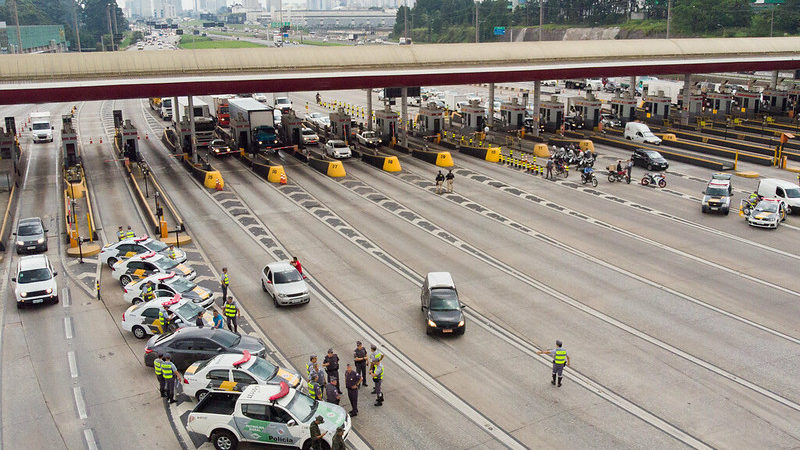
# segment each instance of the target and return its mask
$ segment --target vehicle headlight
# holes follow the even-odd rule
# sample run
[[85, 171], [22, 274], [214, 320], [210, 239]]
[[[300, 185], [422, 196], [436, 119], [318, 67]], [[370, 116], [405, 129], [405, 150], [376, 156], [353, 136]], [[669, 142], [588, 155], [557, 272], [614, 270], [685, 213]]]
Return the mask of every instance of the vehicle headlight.
[[709, 200], [709, 196], [704, 196], [702, 200], [702, 204], [704, 205], [708, 205]]
[[465, 322], [466, 321], [462, 320], [458, 323], [458, 327], [463, 327], [465, 323]]
[[264, 143], [262, 141], [258, 141], [259, 146], [260, 145]]
[[427, 323], [428, 325], [429, 326], [435, 328], [437, 326], [436, 323], [429, 319]]
[[282, 298], [285, 298], [286, 296], [286, 294], [284, 293], [279, 293], [278, 296]]
[[50, 294], [54, 291], [50, 288], [48, 288], [45, 290], [46, 294]]
[[27, 292], [21, 292], [20, 295], [20, 297], [24, 298], [27, 297]]
[[17, 245], [22, 246], [24, 245], [24, 241], [17, 241]]
[[37, 241], [38, 244], [40, 244], [44, 243], [44, 238], [39, 238]]

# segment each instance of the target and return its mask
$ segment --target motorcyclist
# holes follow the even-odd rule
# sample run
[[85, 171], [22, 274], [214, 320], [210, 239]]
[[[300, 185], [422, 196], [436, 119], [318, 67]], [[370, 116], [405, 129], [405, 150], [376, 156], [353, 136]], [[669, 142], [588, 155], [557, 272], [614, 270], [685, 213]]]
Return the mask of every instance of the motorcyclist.
[[585, 180], [591, 180], [594, 169], [590, 166], [586, 166], [583, 170], [582, 174], [582, 178]]
[[317, 92], [316, 95], [316, 102], [318, 105], [321, 101], [321, 96], [319, 92]]
[[621, 174], [622, 173], [622, 169], [621, 160], [618, 160], [616, 167], [616, 170], [617, 174]]

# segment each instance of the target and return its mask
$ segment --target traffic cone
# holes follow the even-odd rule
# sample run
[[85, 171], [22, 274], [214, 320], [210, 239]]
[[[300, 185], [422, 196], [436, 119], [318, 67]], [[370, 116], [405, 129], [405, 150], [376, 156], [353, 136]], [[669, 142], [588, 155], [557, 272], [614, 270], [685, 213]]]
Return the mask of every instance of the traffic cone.
[[93, 141], [91, 136], [90, 139], [89, 144], [93, 144]]
[[219, 179], [218, 177], [216, 180], [215, 190], [218, 191], [222, 191], [223, 189]]
[[101, 136], [99, 140], [99, 144], [102, 144], [103, 143], [102, 136]]
[[281, 185], [286, 185], [287, 183], [287, 179], [285, 173], [281, 173], [280, 182]]
[[145, 139], [148, 140], [149, 140], [149, 136], [146, 132], [146, 136]]

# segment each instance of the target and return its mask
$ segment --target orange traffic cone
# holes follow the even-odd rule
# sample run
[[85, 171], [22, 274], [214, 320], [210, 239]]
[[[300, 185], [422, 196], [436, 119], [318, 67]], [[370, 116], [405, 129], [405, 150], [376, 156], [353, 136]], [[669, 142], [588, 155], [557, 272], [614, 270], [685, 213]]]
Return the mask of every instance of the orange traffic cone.
[[217, 177], [215, 187], [216, 191], [222, 191], [223, 189], [219, 179]]
[[147, 133], [146, 132], [146, 136], [145, 139], [148, 140], [149, 140], [149, 137]]
[[101, 145], [103, 142], [102, 137], [100, 137], [99, 142]]
[[287, 179], [285, 173], [281, 173], [280, 182], [281, 185], [286, 185], [287, 183]]
[[89, 144], [93, 144], [93, 141], [91, 136], [90, 139]]

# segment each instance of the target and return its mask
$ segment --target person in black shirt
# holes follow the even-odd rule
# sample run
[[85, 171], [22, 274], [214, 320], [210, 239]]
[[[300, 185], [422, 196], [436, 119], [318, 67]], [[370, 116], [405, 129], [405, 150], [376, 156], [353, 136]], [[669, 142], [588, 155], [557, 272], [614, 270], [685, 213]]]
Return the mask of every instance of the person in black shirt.
[[[330, 348], [327, 353], [324, 359], [322, 364], [328, 376], [328, 381], [335, 380], [339, 380], [338, 372], [339, 364], [339, 358], [337, 354]], [[341, 392], [338, 382], [337, 384], [337, 389], [341, 395]]]

